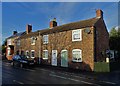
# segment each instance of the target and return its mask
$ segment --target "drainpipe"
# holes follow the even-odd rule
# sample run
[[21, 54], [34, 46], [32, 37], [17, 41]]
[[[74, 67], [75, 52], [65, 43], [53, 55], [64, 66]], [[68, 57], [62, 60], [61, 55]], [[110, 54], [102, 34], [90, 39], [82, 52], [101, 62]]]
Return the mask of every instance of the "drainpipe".
[[39, 34], [39, 65], [40, 63], [40, 57], [41, 51], [40, 53], [41, 49], [40, 47], [41, 45], [40, 35], [40, 31]]

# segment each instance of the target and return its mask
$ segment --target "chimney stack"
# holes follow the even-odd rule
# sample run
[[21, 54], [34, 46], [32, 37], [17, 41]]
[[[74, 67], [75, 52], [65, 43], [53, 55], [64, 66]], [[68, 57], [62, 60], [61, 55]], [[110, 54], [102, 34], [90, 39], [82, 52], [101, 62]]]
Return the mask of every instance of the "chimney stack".
[[51, 21], [50, 22], [50, 27], [49, 25], [50, 29], [51, 29], [56, 26], [57, 26], [56, 18], [55, 18]]
[[101, 9], [97, 9], [99, 10], [96, 10], [96, 18], [103, 18], [103, 11]]
[[17, 33], [17, 31], [13, 31], [13, 35], [16, 35]]
[[28, 24], [26, 26], [26, 32], [28, 35], [31, 31], [32, 33], [32, 25]]

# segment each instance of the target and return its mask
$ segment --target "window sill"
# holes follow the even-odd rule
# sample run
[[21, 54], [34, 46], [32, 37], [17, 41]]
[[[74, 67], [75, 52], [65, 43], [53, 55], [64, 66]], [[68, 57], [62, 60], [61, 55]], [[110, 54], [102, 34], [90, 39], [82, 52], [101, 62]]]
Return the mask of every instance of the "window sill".
[[44, 42], [43, 44], [48, 44], [48, 42]]
[[43, 60], [48, 60], [48, 58], [43, 58]]
[[71, 60], [73, 61], [71, 62], [78, 63], [82, 63], [82, 61]]
[[72, 40], [72, 42], [78, 41], [82, 41], [82, 39], [77, 39], [79, 40]]
[[36, 57], [32, 57], [30, 58], [34, 58]]
[[36, 44], [32, 44], [30, 45], [34, 45]]

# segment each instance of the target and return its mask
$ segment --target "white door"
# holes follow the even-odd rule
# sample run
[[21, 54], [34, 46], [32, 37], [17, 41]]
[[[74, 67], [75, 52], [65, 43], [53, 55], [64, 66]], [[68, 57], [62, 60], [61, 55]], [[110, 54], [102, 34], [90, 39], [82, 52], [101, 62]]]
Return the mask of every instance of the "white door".
[[53, 66], [57, 66], [57, 50], [52, 50], [52, 64]]

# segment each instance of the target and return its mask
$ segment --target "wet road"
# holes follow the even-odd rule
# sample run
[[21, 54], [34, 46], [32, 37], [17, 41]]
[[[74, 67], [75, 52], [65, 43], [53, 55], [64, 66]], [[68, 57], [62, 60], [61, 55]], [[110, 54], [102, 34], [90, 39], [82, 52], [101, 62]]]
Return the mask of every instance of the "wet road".
[[62, 71], [49, 69], [50, 68], [37, 67], [31, 68], [27, 68], [11, 67], [10, 64], [11, 63], [3, 62], [2, 69], [2, 83], [3, 85], [8, 84], [22, 84], [20, 85], [25, 84], [81, 84], [86, 85], [101, 86], [104, 84], [111, 85], [118, 85], [118, 83], [109, 81], [111, 82], [100, 80], [94, 79], [94, 76], [93, 78], [89, 78], [84, 75], [80, 74], [77, 74], [69, 72]]

